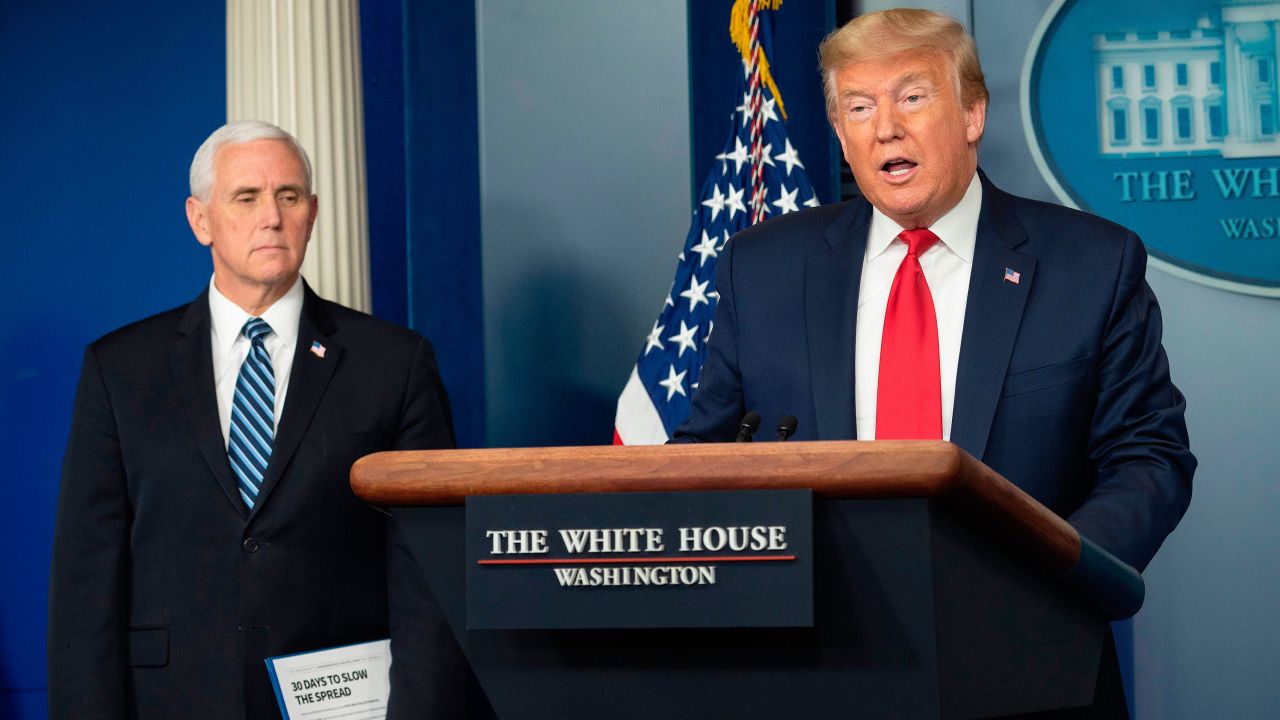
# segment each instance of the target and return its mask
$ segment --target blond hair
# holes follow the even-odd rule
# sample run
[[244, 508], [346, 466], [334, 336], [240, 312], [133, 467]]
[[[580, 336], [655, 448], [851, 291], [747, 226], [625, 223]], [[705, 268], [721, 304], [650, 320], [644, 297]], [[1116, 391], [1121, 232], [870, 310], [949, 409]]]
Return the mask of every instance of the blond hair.
[[828, 115], [833, 120], [836, 110], [835, 73], [846, 64], [886, 58], [902, 53], [937, 54], [949, 59], [956, 78], [958, 94], [964, 107], [969, 108], [979, 101], [986, 101], [989, 96], [973, 39], [956, 20], [945, 15], [925, 10], [899, 8], [859, 16], [828, 35], [819, 46], [819, 56]]

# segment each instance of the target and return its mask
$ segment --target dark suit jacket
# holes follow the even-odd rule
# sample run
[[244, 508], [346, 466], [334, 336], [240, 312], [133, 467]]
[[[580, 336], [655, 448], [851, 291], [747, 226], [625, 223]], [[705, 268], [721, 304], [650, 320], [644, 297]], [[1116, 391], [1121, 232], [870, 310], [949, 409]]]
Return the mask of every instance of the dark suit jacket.
[[[51, 718], [279, 718], [263, 658], [386, 637], [388, 633], [385, 516], [353, 496], [348, 472], [355, 459], [375, 451], [451, 447], [454, 441], [448, 403], [429, 343], [415, 333], [318, 298], [307, 287], [289, 389], [259, 501], [251, 513], [243, 507], [227, 458], [215, 400], [207, 293], [188, 305], [122, 328], [93, 343], [86, 351], [64, 466], [54, 542], [49, 629], [49, 701]], [[309, 351], [314, 340], [324, 344], [324, 358]]]
[[[1170, 381], [1158, 305], [1145, 279], [1146, 255], [1139, 238], [1122, 227], [1084, 213], [1003, 193], [983, 177], [983, 197], [959, 358], [951, 440], [1071, 522], [1084, 535], [1141, 571], [1188, 507], [1195, 461], [1188, 448], [1183, 397]], [[870, 204], [861, 199], [780, 217], [742, 232], [730, 242], [717, 270], [719, 304], [690, 419], [675, 434], [677, 439], [731, 441], [744, 412], [755, 409], [768, 424], [789, 413], [799, 418], [798, 440], [855, 438], [854, 340], [861, 269], [871, 214]], [[1021, 274], [1017, 283], [1005, 280], [1006, 268]]]

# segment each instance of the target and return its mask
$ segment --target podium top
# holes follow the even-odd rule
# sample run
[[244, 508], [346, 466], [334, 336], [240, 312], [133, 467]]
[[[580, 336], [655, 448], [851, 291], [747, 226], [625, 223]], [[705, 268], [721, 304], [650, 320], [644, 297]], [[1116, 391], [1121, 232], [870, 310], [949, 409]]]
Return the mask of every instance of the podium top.
[[934, 498], [993, 529], [1054, 576], [1071, 570], [1080, 558], [1081, 546], [1077, 532], [1064, 520], [954, 444], [940, 441], [818, 441], [812, 442], [569, 447], [381, 452], [360, 459], [351, 470], [351, 486], [360, 497], [376, 505], [461, 505], [470, 495], [696, 491], [764, 489], [812, 489], [817, 496], [829, 498]]
[[939, 441], [817, 441], [813, 442], [694, 444], [654, 446], [602, 446], [381, 452], [357, 460], [350, 473], [352, 489], [367, 502], [384, 506], [461, 505], [472, 495], [702, 491], [721, 490], [809, 489], [823, 498], [933, 498], [1048, 575], [1077, 590], [1112, 619], [1126, 618], [1140, 609], [1146, 592], [1138, 572], [1080, 535], [1066, 521], [955, 444]]

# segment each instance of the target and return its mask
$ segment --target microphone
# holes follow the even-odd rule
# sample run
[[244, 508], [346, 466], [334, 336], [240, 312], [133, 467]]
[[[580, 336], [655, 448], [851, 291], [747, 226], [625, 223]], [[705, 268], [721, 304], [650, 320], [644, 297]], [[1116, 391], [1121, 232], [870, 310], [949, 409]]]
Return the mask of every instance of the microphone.
[[749, 411], [743, 418], [740, 424], [735, 442], [751, 442], [753, 434], [756, 432], [761, 422], [761, 417], [756, 411]]
[[777, 430], [777, 441], [784, 442], [790, 438], [796, 431], [798, 424], [797, 418], [792, 415], [786, 415], [781, 418]]

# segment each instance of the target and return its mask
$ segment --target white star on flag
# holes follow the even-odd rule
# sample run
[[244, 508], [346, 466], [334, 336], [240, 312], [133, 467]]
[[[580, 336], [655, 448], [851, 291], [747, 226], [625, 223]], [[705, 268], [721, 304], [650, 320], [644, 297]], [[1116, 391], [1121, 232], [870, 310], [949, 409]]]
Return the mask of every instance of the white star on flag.
[[683, 386], [683, 380], [688, 371], [675, 372], [674, 365], [670, 365], [668, 377], [657, 384], [667, 389], [667, 400], [670, 401], [675, 394], [686, 395]]
[[742, 189], [734, 188], [731, 184], [729, 187], [729, 194], [725, 203], [729, 209], [729, 216], [731, 220], [736, 216], [736, 212], [740, 211], [746, 214], [747, 210], [742, 200], [745, 189], [745, 185]]
[[790, 212], [795, 212], [799, 209], [796, 203], [796, 197], [799, 192], [798, 187], [788, 192], [784, 183], [779, 183], [779, 198], [772, 203], [781, 209], [783, 214]]
[[795, 165], [804, 170], [804, 165], [800, 160], [797, 152], [788, 139], [785, 139], [785, 152], [773, 157], [776, 160], [785, 163], [787, 167], [786, 171], [789, 178]]
[[660, 325], [655, 321], [653, 328], [647, 338], [646, 343], [646, 347], [642, 354], [647, 355], [654, 348], [661, 350], [665, 349], [661, 341], [661, 333], [665, 330], [665, 326]]
[[705, 291], [710, 281], [705, 281], [698, 283], [696, 277], [690, 277], [690, 287], [686, 290], [680, 293], [680, 296], [688, 299], [690, 304], [689, 311], [691, 312], [696, 308], [699, 303], [709, 304]]
[[696, 351], [696, 342], [692, 336], [698, 331], [698, 326], [687, 327], [685, 322], [681, 320], [681, 332], [667, 338], [667, 340], [677, 342], [679, 345], [678, 358], [682, 358], [686, 349]]
[[702, 232], [702, 239], [700, 243], [692, 247], [691, 251], [700, 255], [699, 267], [704, 267], [708, 257], [715, 258], [718, 254], [715, 241], [710, 238], [705, 229]]
[[771, 97], [763, 101], [762, 110], [766, 122], [773, 121], [778, 121], [779, 119], [775, 109], [776, 100]]
[[750, 160], [748, 148], [742, 144], [741, 139], [735, 137], [736, 146], [733, 152], [729, 153], [722, 153], [716, 156], [720, 160], [724, 161], [733, 160], [735, 165], [735, 174], [741, 172], [742, 165]]
[[714, 191], [712, 197], [702, 202], [701, 204], [710, 208], [712, 212], [711, 222], [714, 222], [719, 214], [723, 210], [725, 203], [725, 197], [720, 191], [718, 185], [714, 187]]

